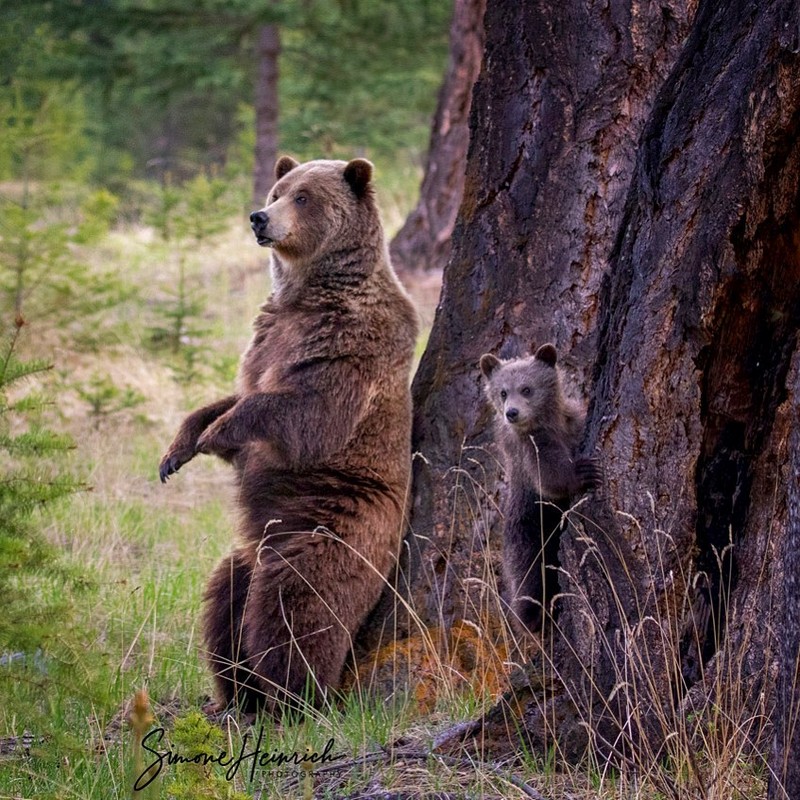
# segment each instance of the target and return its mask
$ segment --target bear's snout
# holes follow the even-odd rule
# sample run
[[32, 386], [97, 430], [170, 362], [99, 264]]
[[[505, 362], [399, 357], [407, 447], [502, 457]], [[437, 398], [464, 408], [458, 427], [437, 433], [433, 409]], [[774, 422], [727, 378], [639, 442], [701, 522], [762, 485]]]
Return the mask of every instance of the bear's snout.
[[506, 410], [505, 415], [508, 421], [512, 423], [516, 422], [519, 416], [519, 410], [516, 408], [510, 408]]
[[250, 216], [251, 227], [259, 245], [265, 246], [272, 243], [272, 239], [267, 236], [266, 233], [269, 220], [267, 213], [263, 210], [258, 211], [254, 211]]

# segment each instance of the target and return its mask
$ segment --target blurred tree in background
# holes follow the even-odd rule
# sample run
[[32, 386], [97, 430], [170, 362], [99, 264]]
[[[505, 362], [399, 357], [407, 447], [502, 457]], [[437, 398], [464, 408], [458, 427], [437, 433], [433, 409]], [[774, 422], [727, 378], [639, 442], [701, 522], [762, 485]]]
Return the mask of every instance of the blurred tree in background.
[[463, 194], [467, 153], [470, 139], [469, 118], [473, 86], [480, 72], [484, 46], [483, 21], [487, 0], [455, 0], [450, 32], [450, 51], [447, 69], [440, 89], [431, 131], [424, 175], [417, 204], [391, 242], [390, 251], [393, 267], [402, 275], [410, 271], [443, 269], [450, 257], [452, 236]]
[[[60, 125], [64, 147], [58, 160], [55, 148], [47, 168], [63, 177], [81, 171], [99, 183], [115, 187], [132, 177], [156, 177], [167, 170], [178, 178], [192, 176], [214, 164], [239, 175], [252, 172], [256, 134], [254, 104], [259, 62], [259, 37], [265, 26], [281, 30], [279, 146], [301, 157], [365, 153], [376, 159], [396, 158], [398, 151], [409, 150], [417, 162], [422, 161], [432, 113], [447, 54], [447, 27], [452, 7], [446, 0], [411, 0], [402, 4], [361, 0], [311, 0], [301, 3], [242, 0], [166, 0], [157, 3], [144, 0], [56, 0], [34, 4], [13, 0], [5, 3], [0, 48], [0, 118], [4, 131], [17, 128], [22, 117], [42, 110], [42, 97], [49, 97], [48, 119], [56, 122], [55, 110], [72, 116]], [[19, 178], [31, 163], [0, 153], [0, 179]]]

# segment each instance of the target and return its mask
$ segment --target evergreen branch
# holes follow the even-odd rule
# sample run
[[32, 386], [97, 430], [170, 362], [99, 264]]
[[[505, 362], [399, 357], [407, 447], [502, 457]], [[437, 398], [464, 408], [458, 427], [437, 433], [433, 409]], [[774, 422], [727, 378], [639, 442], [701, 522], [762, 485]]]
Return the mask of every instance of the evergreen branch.
[[39, 455], [55, 451], [63, 451], [75, 449], [75, 444], [70, 436], [59, 434], [43, 429], [33, 429], [16, 436], [0, 435], [0, 448], [12, 454], [18, 453], [23, 454]]
[[11, 385], [23, 378], [49, 371], [54, 367], [51, 363], [41, 360], [34, 360], [26, 362], [20, 362], [9, 355], [3, 363], [3, 367], [0, 370], [0, 388]]

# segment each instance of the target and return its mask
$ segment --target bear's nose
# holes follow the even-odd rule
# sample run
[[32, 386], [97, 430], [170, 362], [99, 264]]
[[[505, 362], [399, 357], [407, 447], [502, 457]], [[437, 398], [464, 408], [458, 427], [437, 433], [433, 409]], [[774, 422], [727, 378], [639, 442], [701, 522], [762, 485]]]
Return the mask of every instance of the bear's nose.
[[516, 421], [519, 415], [518, 409], [514, 408], [510, 408], [506, 410], [505, 415], [508, 421], [512, 422]]
[[251, 227], [264, 226], [268, 222], [268, 217], [265, 211], [262, 210], [253, 212], [250, 216]]

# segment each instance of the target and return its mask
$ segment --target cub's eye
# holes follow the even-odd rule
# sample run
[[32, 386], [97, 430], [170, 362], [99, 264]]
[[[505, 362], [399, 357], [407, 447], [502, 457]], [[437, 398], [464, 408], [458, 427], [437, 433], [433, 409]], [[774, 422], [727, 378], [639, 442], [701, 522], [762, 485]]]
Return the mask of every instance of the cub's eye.
[[304, 195], [298, 195], [295, 199], [295, 203], [299, 206], [304, 206], [307, 202], [307, 197]]
[[531, 394], [531, 389], [528, 387], [523, 387], [521, 390], [521, 395], [524, 397], [529, 397]]
[[272, 203], [276, 202], [279, 199], [277, 194], [271, 194], [273, 195], [269, 198], [269, 202]]
[[500, 395], [500, 396], [502, 400], [506, 400], [507, 398], [507, 391], [505, 390], [501, 390]]

